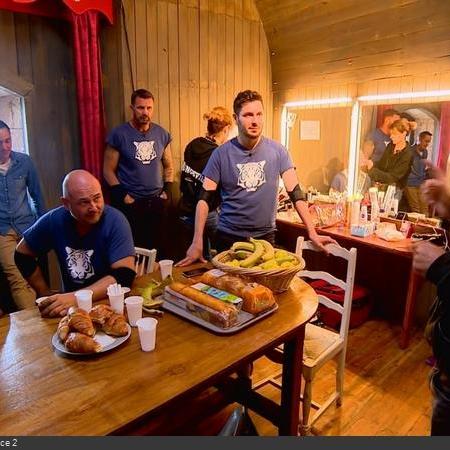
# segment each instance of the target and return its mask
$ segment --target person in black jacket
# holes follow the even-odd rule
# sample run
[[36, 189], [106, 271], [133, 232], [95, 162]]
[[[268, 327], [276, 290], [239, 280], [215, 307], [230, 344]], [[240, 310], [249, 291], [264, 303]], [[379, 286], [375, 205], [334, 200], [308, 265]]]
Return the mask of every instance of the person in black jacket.
[[[229, 111], [223, 107], [215, 107], [209, 113], [205, 113], [203, 117], [207, 122], [207, 132], [205, 136], [195, 138], [186, 146], [184, 154], [184, 162], [182, 167], [180, 187], [182, 196], [179, 205], [179, 214], [181, 222], [184, 224], [188, 232], [188, 243], [192, 240], [195, 221], [195, 212], [199, 193], [203, 183], [203, 179], [202, 172], [214, 150], [220, 145], [227, 140], [232, 123], [232, 117]], [[220, 196], [217, 194], [214, 208], [209, 212], [205, 228], [204, 245], [204, 257], [210, 260], [210, 254], [211, 244], [217, 227], [218, 209], [220, 202]]]
[[[430, 377], [430, 384], [433, 395], [433, 407], [431, 425], [431, 435], [450, 435], [450, 253], [447, 248], [443, 248], [426, 241], [422, 241], [413, 244], [413, 268], [437, 286], [437, 297], [430, 310], [428, 322], [424, 333], [432, 347], [436, 363], [432, 370]], [[434, 208], [439, 216], [450, 219], [450, 188], [443, 172], [428, 164], [428, 173], [433, 177], [424, 182], [421, 188], [425, 201]]]

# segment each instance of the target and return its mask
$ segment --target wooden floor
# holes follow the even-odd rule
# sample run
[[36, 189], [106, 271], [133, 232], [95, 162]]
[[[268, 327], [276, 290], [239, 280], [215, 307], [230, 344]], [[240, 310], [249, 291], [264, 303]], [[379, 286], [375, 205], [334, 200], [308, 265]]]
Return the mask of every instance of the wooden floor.
[[[339, 409], [333, 405], [316, 423], [312, 430], [312, 435], [342, 436], [347, 435], [370, 436], [384, 435], [395, 436], [429, 436], [430, 423], [431, 397], [428, 386], [428, 374], [431, 368], [424, 362], [430, 355], [430, 350], [421, 330], [416, 331], [407, 350], [402, 350], [397, 346], [401, 328], [380, 320], [370, 320], [358, 328], [350, 330], [345, 375], [345, 391], [343, 405]], [[204, 435], [214, 435], [220, 430], [234, 406], [223, 407], [219, 400], [209, 392], [188, 403], [176, 413], [172, 412], [165, 419], [159, 416], [157, 422], [166, 424], [161, 428], [145, 430], [151, 434]], [[321, 369], [313, 386], [313, 399], [319, 401], [333, 388], [334, 378], [334, 363], [330, 363]], [[279, 368], [264, 357], [255, 363], [253, 379], [257, 382], [276, 372]], [[259, 435], [272, 436], [277, 434], [275, 427], [269, 422], [250, 411]], [[279, 401], [279, 390], [267, 384], [259, 391]], [[196, 416], [198, 411], [203, 411], [203, 418], [189, 419]]]

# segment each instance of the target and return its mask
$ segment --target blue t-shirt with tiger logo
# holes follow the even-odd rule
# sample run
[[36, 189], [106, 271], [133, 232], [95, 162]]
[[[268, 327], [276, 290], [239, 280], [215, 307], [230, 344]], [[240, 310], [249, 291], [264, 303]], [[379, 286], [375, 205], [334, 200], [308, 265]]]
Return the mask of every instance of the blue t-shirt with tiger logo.
[[147, 132], [141, 132], [136, 129], [129, 123], [124, 123], [111, 131], [107, 139], [107, 144], [119, 152], [119, 159], [117, 171], [117, 177], [127, 192], [135, 199], [152, 197], [160, 195], [163, 189], [162, 162], [161, 162], [164, 151], [171, 141], [171, 136], [166, 130], [153, 122]]
[[214, 151], [202, 174], [218, 184], [221, 193], [222, 201], [218, 229], [232, 235], [250, 237], [258, 237], [275, 230], [275, 226], [278, 190], [280, 176], [287, 170], [294, 167], [288, 151], [281, 144], [262, 136], [255, 148], [250, 151], [239, 144], [238, 139], [234, 138], [220, 146]]
[[84, 236], [80, 236], [75, 227], [75, 220], [67, 209], [61, 206], [46, 213], [34, 224], [24, 232], [24, 239], [32, 251], [39, 256], [54, 250], [57, 256], [64, 287], [64, 292], [70, 292], [78, 290], [91, 284], [109, 274], [113, 263], [123, 258], [135, 255], [134, 245], [130, 226], [123, 213], [112, 207], [106, 205], [100, 221]]

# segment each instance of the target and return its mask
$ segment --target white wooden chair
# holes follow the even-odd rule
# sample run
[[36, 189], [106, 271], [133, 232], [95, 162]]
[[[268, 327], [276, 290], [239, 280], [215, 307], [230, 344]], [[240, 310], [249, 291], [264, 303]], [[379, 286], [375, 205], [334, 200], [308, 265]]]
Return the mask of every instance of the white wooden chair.
[[[339, 333], [311, 324], [307, 324], [305, 336], [302, 373], [305, 383], [303, 396], [302, 421], [303, 432], [307, 431], [311, 426], [323, 413], [327, 408], [335, 402], [338, 407], [342, 404], [344, 391], [343, 387], [346, 353], [354, 283], [357, 252], [356, 247], [348, 250], [333, 244], [327, 246], [329, 254], [347, 261], [347, 269], [345, 281], [337, 278], [327, 272], [304, 270], [298, 273], [298, 277], [306, 277], [312, 279], [321, 279], [344, 290], [344, 300], [342, 305], [337, 303], [322, 295], [319, 295], [319, 303], [337, 312], [342, 315]], [[317, 371], [330, 359], [337, 359], [336, 378], [336, 387], [334, 392], [320, 405], [312, 401], [312, 383]], [[319, 251], [310, 241], [304, 242], [300, 237], [297, 241], [296, 253], [301, 254], [303, 249]], [[311, 407], [317, 408], [316, 412], [310, 421], [310, 411]]]
[[[326, 246], [330, 254], [347, 261], [347, 271], [345, 281], [337, 278], [326, 271], [314, 271], [304, 270], [299, 272], [297, 276], [313, 279], [321, 279], [341, 288], [345, 291], [343, 304], [341, 305], [319, 294], [319, 303], [337, 312], [342, 315], [339, 332], [337, 332], [308, 323], [306, 327], [303, 357], [302, 374], [305, 384], [302, 399], [302, 422], [301, 433], [305, 434], [316, 420], [335, 402], [337, 406], [342, 405], [344, 373], [348, 333], [351, 310], [357, 252], [356, 248], [345, 249], [335, 244], [331, 244]], [[331, 359], [337, 359], [336, 378], [336, 386], [334, 392], [321, 404], [312, 401], [312, 383], [317, 372], [323, 365]], [[319, 251], [311, 241], [303, 242], [303, 237], [298, 237], [297, 242], [296, 253], [301, 257], [303, 250]], [[258, 388], [268, 383], [281, 388], [281, 373], [261, 381], [256, 387]], [[311, 406], [317, 410], [314, 416], [310, 419]], [[275, 355], [280, 353], [280, 349], [274, 349]]]
[[153, 272], [156, 259], [157, 249], [152, 249], [150, 250], [145, 248], [135, 247], [135, 269], [137, 276], [141, 276], [147, 273]]

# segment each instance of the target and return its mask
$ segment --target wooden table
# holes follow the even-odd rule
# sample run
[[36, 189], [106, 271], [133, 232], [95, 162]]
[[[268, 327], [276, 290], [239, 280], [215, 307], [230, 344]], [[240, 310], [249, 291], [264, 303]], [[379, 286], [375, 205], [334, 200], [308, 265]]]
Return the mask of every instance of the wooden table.
[[[269, 349], [284, 342], [283, 387], [281, 406], [263, 401], [260, 395], [240, 385], [240, 390], [236, 395], [256, 410], [263, 404], [271, 420], [275, 421], [281, 434], [297, 435], [299, 416], [300, 378], [305, 324], [315, 314], [318, 304], [314, 291], [302, 281], [296, 278], [288, 291], [278, 296], [279, 307], [278, 311], [246, 329], [229, 336], [217, 335], [167, 312], [159, 322], [157, 330], [157, 346], [155, 351], [149, 353], [141, 352], [137, 330], [133, 329], [130, 339], [113, 351], [81, 358], [70, 358], [57, 353], [50, 343], [59, 320], [41, 318], [36, 309], [21, 311], [0, 319], [0, 435], [96, 435], [119, 434], [128, 426], [144, 419], [148, 415], [170, 407], [173, 403], [224, 380], [239, 367], [260, 357]], [[179, 272], [175, 270], [174, 277], [179, 278]]]
[[[395, 242], [389, 242], [379, 238], [375, 235], [368, 236], [363, 238], [351, 235], [348, 228], [335, 226], [327, 228], [321, 229], [318, 232], [323, 235], [327, 235], [333, 238], [341, 245], [347, 248], [354, 246], [358, 248], [357, 269], [357, 280], [359, 272], [365, 271], [365, 286], [372, 270], [376, 279], [372, 279], [372, 287], [376, 289], [376, 284], [386, 283], [382, 278], [388, 271], [395, 272], [395, 258], [399, 258], [407, 263], [408, 270], [407, 283], [405, 300], [405, 304], [402, 317], [402, 327], [399, 344], [402, 349], [407, 348], [409, 344], [410, 334], [413, 320], [416, 301], [416, 295], [421, 279], [412, 269], [412, 253], [410, 249], [411, 239], [406, 239]], [[278, 217], [277, 221], [278, 237], [279, 242], [287, 246], [292, 248], [294, 242], [299, 234], [307, 236], [305, 226], [301, 223], [293, 221], [283, 215]], [[382, 253], [385, 261], [385, 267], [374, 267], [370, 260], [362, 260], [360, 249], [364, 248], [375, 253]]]

